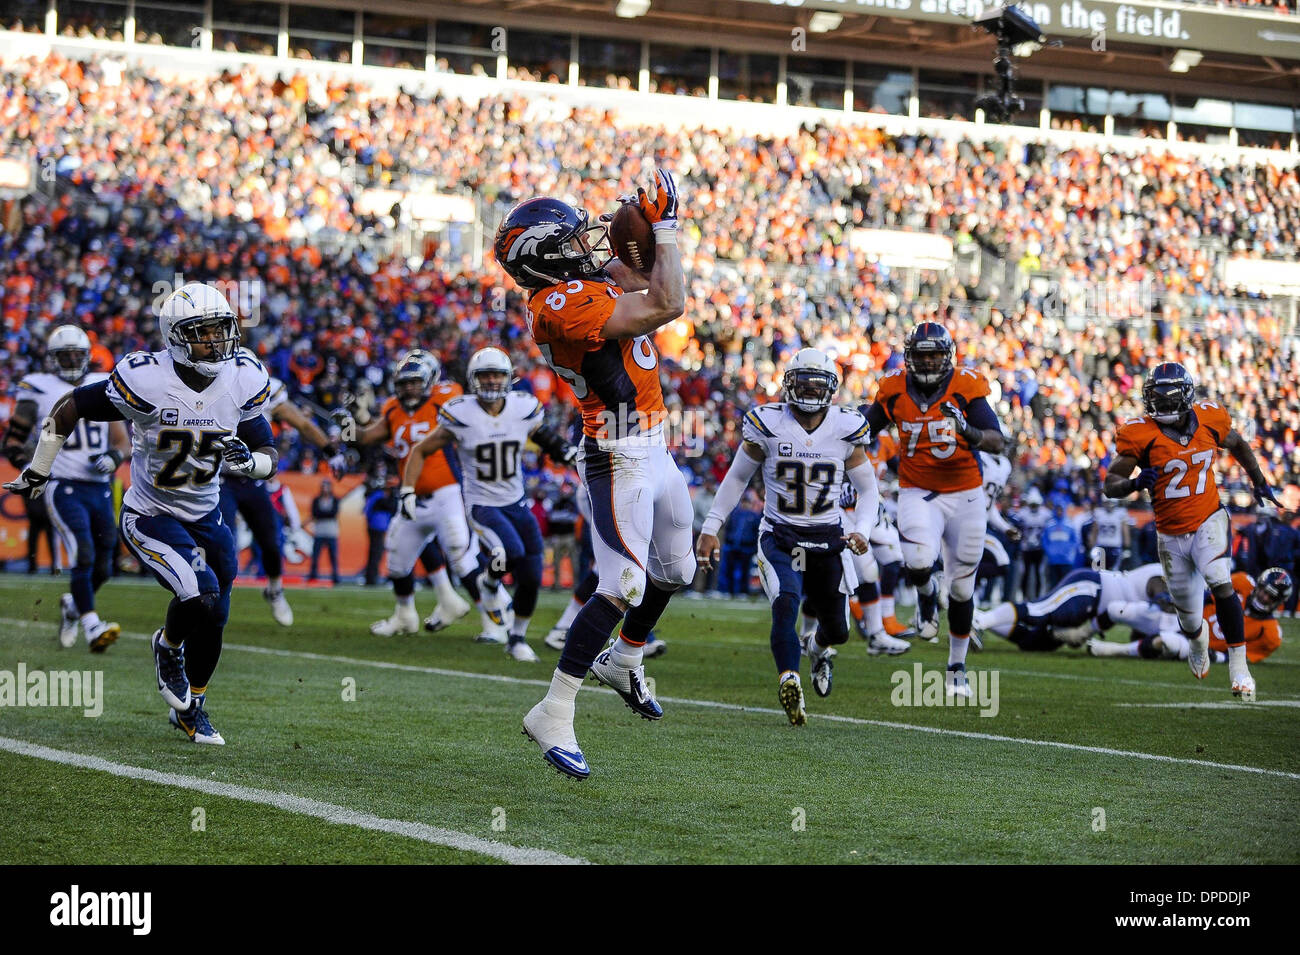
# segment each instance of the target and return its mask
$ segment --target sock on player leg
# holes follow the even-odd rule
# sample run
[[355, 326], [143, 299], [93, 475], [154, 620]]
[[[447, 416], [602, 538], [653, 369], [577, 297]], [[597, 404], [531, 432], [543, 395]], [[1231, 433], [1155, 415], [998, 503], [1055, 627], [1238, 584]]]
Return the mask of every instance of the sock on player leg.
[[571, 712], [582, 683], [582, 677], [577, 677], [556, 669], [553, 674], [552, 680], [546, 696], [542, 702], [568, 708]]
[[969, 642], [969, 635], [962, 636], [958, 636], [950, 634], [949, 639], [949, 653], [948, 664], [950, 668], [956, 665], [960, 665], [964, 666], [966, 659]]
[[566, 607], [561, 617], [554, 626], [557, 629], [567, 630], [578, 613], [582, 608], [583, 603], [574, 598]]
[[450, 577], [445, 565], [436, 569], [430, 574], [439, 602], [454, 601], [458, 597], [451, 582]]
[[654, 628], [671, 598], [677, 590], [661, 588], [657, 583], [651, 581], [639, 605], [628, 609], [626, 614], [621, 636], [621, 641], [638, 646], [643, 645], [650, 631]]
[[516, 615], [509, 631], [508, 638], [508, 643], [511, 645], [522, 642], [526, 639], [527, 630], [531, 619], [530, 617], [523, 617]]
[[988, 630], [1002, 637], [1008, 637], [1014, 627], [1017, 617], [1017, 613], [1014, 605], [1010, 603], [1003, 603], [995, 606], [988, 611], [984, 613], [982, 621], [983, 629]]
[[623, 616], [622, 612], [604, 594], [596, 593], [584, 606], [574, 619], [557, 668], [580, 681], [584, 679], [594, 659], [600, 652]]

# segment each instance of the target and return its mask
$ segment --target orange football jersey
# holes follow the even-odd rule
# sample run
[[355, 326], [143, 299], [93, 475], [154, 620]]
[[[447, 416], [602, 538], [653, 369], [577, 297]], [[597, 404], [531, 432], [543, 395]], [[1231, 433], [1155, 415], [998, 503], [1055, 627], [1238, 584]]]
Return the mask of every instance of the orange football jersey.
[[976, 398], [987, 398], [991, 390], [984, 376], [972, 370], [962, 368], [953, 373], [946, 388], [924, 400], [907, 386], [907, 377], [903, 369], [893, 370], [881, 379], [875, 402], [898, 430], [899, 482], [901, 487], [912, 487], [940, 493], [960, 492], [982, 486], [982, 477], [977, 455], [956, 433], [953, 423], [940, 412], [941, 405], [949, 400], [963, 410]]
[[535, 292], [529, 300], [528, 317], [530, 330], [547, 363], [571, 386], [582, 411], [584, 433], [592, 438], [617, 439], [661, 426], [666, 414], [659, 377], [658, 355], [648, 335], [630, 339], [605, 339], [601, 333], [622, 291], [611, 282], [573, 280]]
[[[429, 398], [413, 413], [407, 413], [396, 397], [390, 397], [382, 407], [381, 414], [388, 423], [391, 446], [399, 459], [398, 474], [402, 474], [412, 448], [436, 429], [439, 410], [444, 403], [462, 394], [464, 390], [455, 382], [443, 382], [433, 385]], [[417, 495], [428, 495], [443, 487], [458, 482], [444, 449], [426, 458], [415, 488]]]
[[[1278, 649], [1282, 642], [1278, 619], [1271, 617], [1262, 620], [1247, 613], [1244, 617], [1247, 661], [1251, 663], [1258, 663]], [[1213, 651], [1227, 652], [1227, 646], [1217, 620], [1214, 601], [1206, 601], [1204, 616], [1210, 626], [1209, 646]], [[1244, 608], [1254, 588], [1254, 584], [1246, 573], [1239, 572], [1232, 575], [1233, 586]]]
[[864, 448], [865, 452], [873, 467], [877, 479], [881, 479], [887, 470], [887, 462], [899, 454], [898, 444], [892, 435], [885, 433], [877, 437], [874, 448]]
[[1128, 419], [1122, 423], [1116, 434], [1116, 452], [1137, 459], [1139, 469], [1156, 468], [1160, 474], [1151, 493], [1157, 531], [1170, 536], [1193, 533], [1222, 506], [1213, 467], [1218, 452], [1232, 427], [1227, 411], [1215, 401], [1197, 401], [1193, 407], [1195, 426], [1191, 435], [1184, 440], [1171, 437], [1150, 416]]

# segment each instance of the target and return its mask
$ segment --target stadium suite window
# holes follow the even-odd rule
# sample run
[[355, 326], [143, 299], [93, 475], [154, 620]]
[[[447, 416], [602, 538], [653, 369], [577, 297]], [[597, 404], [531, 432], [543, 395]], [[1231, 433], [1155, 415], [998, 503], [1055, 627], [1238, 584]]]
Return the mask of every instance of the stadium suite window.
[[[1236, 102], [1234, 106], [1234, 124], [1238, 131], [1238, 138], [1243, 144], [1272, 146], [1275, 141], [1281, 143], [1280, 148], [1287, 148], [1293, 128], [1293, 111], [1291, 107], [1271, 104]], [[1248, 143], [1244, 142], [1248, 136], [1252, 140]]]
[[641, 59], [641, 43], [634, 41], [624, 41], [598, 37], [579, 37], [579, 85], [634, 90], [638, 88], [638, 77]]
[[1179, 140], [1219, 145], [1227, 144], [1230, 140], [1229, 131], [1233, 121], [1233, 105], [1230, 101], [1213, 99], [1191, 95], [1181, 94], [1174, 97], [1173, 121], [1177, 124], [1177, 136]]
[[203, 23], [203, 5], [199, 3], [145, 3], [137, 0], [135, 7], [135, 41], [142, 44], [157, 44], [181, 47], [197, 47]]
[[492, 26], [488, 25], [439, 20], [435, 24], [435, 53], [438, 69], [459, 74], [496, 76], [497, 54], [492, 48]]
[[248, 27], [263, 27], [278, 31], [280, 20], [280, 9], [279, 4], [246, 2], [242, 0], [212, 0], [212, 12], [214, 24], [221, 24], [237, 30]]
[[779, 57], [775, 55], [718, 51], [718, 77], [719, 95], [721, 99], [767, 103], [775, 102], [779, 67]]
[[837, 59], [792, 56], [787, 57], [787, 104], [830, 109], [843, 109], [847, 78], [846, 61]]
[[429, 21], [422, 17], [410, 17], [365, 13], [362, 20], [364, 38], [368, 41], [372, 39], [399, 41], [416, 45], [424, 50], [429, 37]]
[[509, 29], [506, 36], [506, 49], [509, 68], [517, 72], [514, 78], [554, 83], [567, 83], [572, 39], [570, 35]]
[[853, 66], [853, 105], [855, 111], [907, 115], [912, 88], [912, 70], [882, 65], [855, 62]]
[[1104, 130], [1104, 118], [1109, 99], [1109, 91], [1105, 88], [1051, 84], [1048, 89], [1047, 106], [1051, 113], [1051, 128], [1099, 133]]
[[1113, 132], [1118, 135], [1127, 135], [1166, 139], [1168, 122], [1172, 114], [1172, 107], [1168, 96], [1158, 92], [1134, 92], [1111, 89], [1107, 109], [1113, 117]]
[[974, 116], [974, 101], [978, 94], [971, 77], [967, 74], [922, 69], [918, 74], [918, 93], [919, 113], [920, 117], [962, 120], [971, 120]]
[[3, 11], [0, 15], [0, 28], [22, 32], [43, 32], [45, 17], [48, 6], [47, 0], [6, 0]]
[[125, 1], [115, 2], [108, 0], [57, 0], [56, 9], [58, 34], [64, 36], [122, 41], [127, 8]]
[[709, 47], [683, 47], [664, 44], [650, 43], [649, 50], [650, 92], [699, 96], [707, 96], [711, 69], [712, 52]]
[[368, 39], [363, 44], [363, 65], [400, 69], [424, 70], [426, 66], [426, 53], [423, 43], [418, 48], [413, 45], [395, 45], [372, 41]]
[[277, 55], [277, 32], [257, 32], [235, 29], [214, 23], [213, 34], [213, 49], [222, 52], [235, 52], [271, 56]]

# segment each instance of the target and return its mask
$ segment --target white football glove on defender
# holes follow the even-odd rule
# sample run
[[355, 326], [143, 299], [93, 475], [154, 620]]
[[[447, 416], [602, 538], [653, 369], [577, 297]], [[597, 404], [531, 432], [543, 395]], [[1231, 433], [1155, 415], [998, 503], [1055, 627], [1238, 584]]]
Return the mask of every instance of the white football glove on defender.
[[413, 487], [405, 486], [399, 490], [399, 511], [402, 516], [409, 520], [415, 520], [416, 516], [416, 508], [418, 501], [418, 497]]

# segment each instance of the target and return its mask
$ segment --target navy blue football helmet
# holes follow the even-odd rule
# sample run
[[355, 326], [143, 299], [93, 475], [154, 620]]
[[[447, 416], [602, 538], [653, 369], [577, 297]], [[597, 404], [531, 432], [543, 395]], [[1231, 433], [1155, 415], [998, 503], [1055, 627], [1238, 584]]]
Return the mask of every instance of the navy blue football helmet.
[[1271, 567], [1261, 573], [1251, 594], [1246, 603], [1246, 610], [1257, 618], [1267, 618], [1272, 616], [1283, 607], [1291, 594], [1293, 583], [1290, 574], [1284, 569]]
[[1191, 410], [1195, 395], [1195, 384], [1190, 374], [1182, 364], [1175, 362], [1164, 362], [1154, 367], [1143, 387], [1143, 399], [1145, 410], [1158, 422], [1164, 424], [1175, 424], [1181, 422]]
[[590, 224], [587, 213], [556, 199], [540, 197], [527, 200], [514, 207], [501, 223], [494, 241], [494, 251], [497, 262], [523, 289], [536, 290], [572, 279], [592, 278], [599, 275], [612, 256], [606, 225]]
[[938, 323], [926, 321], [916, 325], [905, 338], [904, 355], [906, 370], [916, 383], [926, 388], [934, 387], [952, 372], [955, 349], [952, 337], [945, 327]]

